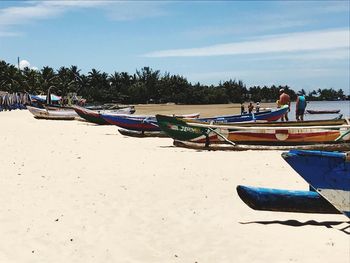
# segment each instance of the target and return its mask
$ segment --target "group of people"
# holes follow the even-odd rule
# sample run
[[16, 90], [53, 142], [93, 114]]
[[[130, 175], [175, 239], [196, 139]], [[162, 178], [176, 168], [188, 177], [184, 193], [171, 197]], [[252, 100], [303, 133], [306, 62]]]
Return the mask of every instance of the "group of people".
[[[304, 115], [306, 107], [306, 103], [305, 94], [301, 94], [297, 96], [296, 103], [296, 120], [299, 121], [304, 121]], [[290, 102], [291, 104], [290, 96], [283, 90], [285, 89], [280, 89], [280, 93], [279, 100], [277, 100], [277, 107], [282, 107], [286, 105], [289, 107], [289, 110], [281, 117], [281, 121], [289, 121], [288, 114], [288, 112], [290, 112]]]
[[[260, 104], [261, 103], [257, 102], [255, 108], [254, 106], [252, 103], [253, 102], [250, 102], [247, 109], [248, 109], [248, 112], [249, 114], [253, 113], [254, 107], [255, 109], [256, 114], [257, 113], [260, 112]], [[247, 112], [246, 113], [244, 105], [245, 104], [241, 103], [241, 114], [246, 114]]]
[[[288, 113], [290, 112], [290, 102], [291, 104], [290, 96], [286, 93], [284, 89], [280, 89], [280, 94], [279, 98], [276, 103], [278, 108], [285, 107], [283, 106], [288, 106], [288, 111], [281, 117], [281, 121], [289, 121]], [[301, 94], [297, 97], [296, 102], [296, 120], [299, 121], [304, 121], [304, 116], [306, 105], [306, 103], [305, 94]], [[254, 107], [257, 114], [260, 110], [260, 104], [261, 103], [257, 102], [255, 108], [252, 102], [250, 102], [248, 106], [248, 111], [245, 111], [245, 107], [243, 103], [241, 103], [241, 114], [244, 114], [249, 113], [249, 114], [253, 113]]]

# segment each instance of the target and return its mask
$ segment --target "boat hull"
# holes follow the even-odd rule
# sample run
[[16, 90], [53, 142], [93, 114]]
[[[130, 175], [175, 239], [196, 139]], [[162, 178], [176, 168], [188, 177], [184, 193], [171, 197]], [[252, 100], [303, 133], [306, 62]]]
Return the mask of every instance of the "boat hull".
[[134, 111], [134, 109], [130, 107], [128, 108], [124, 108], [116, 110], [95, 110], [97, 111], [86, 109], [86, 108], [74, 106], [75, 107], [72, 107], [79, 116], [89, 122], [94, 123], [100, 125], [112, 125], [104, 119], [102, 118], [101, 114], [132, 114]]
[[233, 115], [228, 115], [218, 116], [207, 118], [199, 118], [198, 121], [215, 124], [216, 123], [225, 123], [223, 124], [230, 123], [244, 122], [257, 121], [265, 121], [270, 122], [279, 120], [288, 111], [288, 107], [283, 107], [285, 108], [280, 108], [276, 110], [272, 111], [261, 112], [253, 114]]
[[337, 114], [341, 111], [339, 110], [307, 110], [306, 109], [307, 113], [312, 114]]
[[321, 195], [327, 200], [336, 208], [350, 218], [350, 159], [348, 155], [344, 153], [332, 152], [308, 151], [292, 150], [281, 155], [293, 169]]
[[312, 191], [290, 190], [266, 188], [245, 186], [239, 185], [236, 189], [239, 196], [243, 202], [251, 208], [255, 210], [267, 211], [286, 212], [309, 213], [336, 214], [341, 213], [335, 208], [325, 199], [316, 192]]
[[[260, 124], [262, 123], [248, 123], [233, 125], [217, 125], [213, 126], [201, 123], [191, 121], [187, 121], [169, 116], [160, 115], [156, 115], [159, 127], [167, 134], [175, 140], [210, 144], [215, 143], [230, 142], [243, 144], [290, 145], [296, 145], [322, 143], [333, 143], [340, 138], [343, 142], [350, 141], [350, 135], [345, 133], [350, 129], [338, 124], [345, 122], [342, 120], [334, 120], [335, 125], [331, 128], [325, 128], [330, 126], [325, 126], [331, 122], [325, 122], [320, 126], [315, 126], [311, 121], [304, 124], [301, 122], [295, 122], [291, 123], [285, 122]], [[319, 120], [315, 124], [320, 125]]]
[[[122, 115], [101, 114], [102, 118], [112, 125], [115, 125], [124, 129], [127, 130], [143, 132], [160, 132], [161, 130], [158, 125], [158, 123], [155, 116], [150, 116], [144, 115], [146, 116]], [[178, 115], [179, 118], [190, 118], [188, 119], [198, 118], [199, 114], [200, 113], [193, 113], [195, 114], [182, 115]]]
[[35, 118], [40, 119], [60, 120], [73, 120], [78, 116], [75, 111], [70, 109], [48, 110], [44, 108], [43, 109], [29, 106], [27, 106], [28, 111], [32, 113], [33, 114]]
[[151, 116], [129, 116], [127, 115], [123, 116], [119, 116], [106, 114], [101, 114], [102, 118], [110, 124], [115, 125], [124, 129], [136, 131], [152, 131], [150, 132], [160, 131], [160, 129], [155, 118]]

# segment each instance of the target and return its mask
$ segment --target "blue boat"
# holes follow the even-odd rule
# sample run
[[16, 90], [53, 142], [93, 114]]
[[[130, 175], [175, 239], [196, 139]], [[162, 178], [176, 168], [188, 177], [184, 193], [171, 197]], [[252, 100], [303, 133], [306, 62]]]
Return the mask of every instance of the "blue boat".
[[330, 152], [312, 151], [292, 150], [282, 154], [282, 156], [292, 168], [312, 186], [316, 191], [336, 208], [350, 218], [350, 153]]
[[[255, 114], [231, 115], [218, 116], [207, 118], [199, 118], [199, 113], [192, 114], [186, 115], [176, 115], [175, 117], [192, 119], [196, 119], [197, 121], [215, 123], [224, 123], [247, 122], [252, 122], [258, 120], [271, 121], [275, 121], [281, 118], [287, 111], [289, 107], [286, 107], [270, 111], [262, 112]], [[101, 114], [101, 116], [104, 120], [110, 124], [115, 125], [127, 130], [137, 131], [144, 132], [157, 132], [161, 131], [158, 125], [156, 117], [151, 115], [138, 116], [134, 115], [121, 115], [105, 114]]]
[[251, 113], [239, 115], [226, 115], [211, 117], [203, 118], [199, 118], [198, 121], [202, 122], [213, 123], [211, 124], [222, 123], [229, 123], [244, 122], [257, 121], [255, 120], [262, 121], [266, 121], [270, 122], [279, 120], [289, 109], [288, 106], [287, 106], [273, 110], [264, 111], [257, 113]]
[[146, 131], [153, 132], [160, 131], [156, 118], [153, 116], [148, 116], [124, 115], [102, 114], [101, 113], [101, 117], [107, 122], [112, 125], [115, 125], [120, 127], [124, 129], [136, 131]]
[[[125, 114], [125, 115], [121, 114], [115, 115], [117, 114], [101, 114], [101, 116], [104, 120], [110, 124], [115, 125], [127, 130], [143, 132], [159, 132], [161, 131], [158, 125], [158, 123], [156, 117], [151, 115], [129, 115]], [[193, 113], [195, 114], [181, 115], [177, 115], [178, 117], [183, 118], [196, 118], [196, 120], [199, 116], [199, 113]]]
[[313, 191], [292, 190], [276, 189], [237, 185], [237, 192], [242, 201], [251, 208], [255, 210], [267, 211], [286, 212], [309, 213], [335, 214], [339, 214], [340, 212], [321, 196], [317, 192]]

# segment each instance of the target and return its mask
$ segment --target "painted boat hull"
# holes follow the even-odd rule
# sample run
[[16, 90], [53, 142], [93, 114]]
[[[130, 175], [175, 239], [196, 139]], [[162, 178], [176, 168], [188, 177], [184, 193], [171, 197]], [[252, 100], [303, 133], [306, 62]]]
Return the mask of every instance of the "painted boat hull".
[[197, 150], [218, 151], [241, 151], [254, 150], [263, 151], [272, 150], [283, 151], [295, 149], [305, 150], [338, 151], [350, 151], [350, 143], [342, 143], [344, 142], [326, 144], [324, 143], [320, 144], [298, 145], [276, 145], [242, 144], [238, 144], [234, 145], [226, 143], [220, 143], [207, 145], [204, 143], [199, 143], [187, 141], [180, 141], [174, 140], [173, 143], [174, 146], [179, 147]]
[[271, 110], [263, 112], [256, 113], [254, 114], [232, 115], [228, 115], [218, 116], [207, 118], [200, 118], [197, 120], [206, 123], [226, 123], [248, 122], [257, 121], [266, 121], [270, 122], [279, 120], [288, 110], [288, 107], [283, 107], [285, 108], [280, 108], [276, 110], [271, 111]]
[[200, 123], [190, 122], [172, 117], [161, 115], [156, 115], [159, 127], [167, 134], [175, 140], [184, 141], [190, 141], [200, 143], [205, 143], [208, 145], [212, 143], [221, 143], [226, 141], [243, 144], [290, 145], [297, 145], [321, 143], [333, 143], [341, 137], [341, 141], [346, 142], [350, 140], [350, 134], [345, 135], [349, 129], [347, 126], [335, 125], [334, 128], [323, 128], [324, 126], [314, 126], [312, 122], [309, 122], [304, 125], [299, 122], [289, 123], [281, 122], [276, 125], [276, 122], [272, 125], [267, 124], [255, 124], [249, 123], [233, 125], [217, 125], [213, 128], [209, 125]]
[[306, 151], [296, 150], [292, 150], [281, 155], [295, 171], [321, 195], [336, 208], [350, 218], [350, 159], [349, 154], [334, 152]]
[[126, 136], [131, 137], [142, 138], [153, 137], [164, 138], [168, 137], [165, 133], [161, 131], [151, 132], [144, 132], [134, 131], [122, 129], [118, 129], [119, 133]]
[[118, 116], [107, 114], [101, 114], [102, 118], [110, 124], [115, 125], [124, 129], [136, 131], [146, 131], [153, 132], [160, 131], [160, 127], [159, 129], [156, 119], [152, 116], [127, 116], [129, 115], [122, 116]]
[[[102, 118], [112, 125], [115, 125], [124, 129], [134, 131], [145, 132], [159, 132], [161, 131], [158, 125], [158, 123], [155, 116], [145, 115], [144, 116], [140, 115], [139, 116], [135, 115], [117, 115], [105, 114], [101, 114]], [[199, 114], [200, 113], [193, 113], [195, 114], [182, 115], [177, 116], [180, 118], [198, 118]]]
[[255, 210], [268, 211], [285, 212], [308, 213], [337, 214], [341, 213], [335, 208], [325, 199], [316, 192], [312, 191], [290, 190], [276, 189], [268, 188], [252, 187], [239, 185], [236, 189], [239, 196], [243, 202], [251, 208]]
[[312, 114], [337, 114], [341, 111], [339, 110], [307, 110], [306, 109], [307, 113]]
[[105, 110], [97, 111], [91, 110], [81, 107], [73, 106], [75, 107], [72, 107], [79, 116], [89, 122], [94, 123], [100, 125], [112, 125], [104, 119], [102, 118], [101, 114], [132, 114], [134, 111], [134, 109], [129, 107], [130, 108], [124, 108], [116, 110]]
[[78, 116], [75, 111], [70, 109], [50, 110], [44, 109], [28, 106], [27, 107], [28, 111], [33, 114], [35, 118], [40, 119], [60, 120], [73, 120]]

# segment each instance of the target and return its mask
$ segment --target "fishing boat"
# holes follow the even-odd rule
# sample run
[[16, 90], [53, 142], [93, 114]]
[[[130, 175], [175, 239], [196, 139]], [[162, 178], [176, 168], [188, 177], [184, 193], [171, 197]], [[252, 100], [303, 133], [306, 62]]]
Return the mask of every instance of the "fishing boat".
[[78, 116], [74, 110], [70, 109], [62, 109], [58, 108], [54, 110], [49, 110], [45, 108], [40, 108], [29, 106], [27, 106], [28, 111], [33, 114], [35, 118], [40, 119], [62, 120], [73, 120]]
[[164, 132], [160, 131], [141, 131], [143, 132], [138, 131], [122, 129], [118, 129], [119, 133], [125, 136], [131, 137], [142, 138], [152, 137], [163, 138], [168, 138], [168, 137]]
[[257, 113], [250, 113], [238, 115], [225, 115], [210, 117], [203, 118], [199, 118], [198, 121], [202, 122], [215, 124], [218, 123], [227, 123], [246, 122], [263, 121], [270, 122], [279, 120], [289, 109], [288, 106], [272, 110], [270, 109], [266, 111], [262, 111]]
[[[113, 125], [115, 125], [124, 129], [129, 130], [143, 132], [156, 132], [160, 131], [160, 129], [157, 122], [156, 117], [151, 115], [125, 115], [105, 114], [101, 114], [101, 116], [104, 120]], [[199, 117], [199, 113], [193, 113], [195, 114], [181, 115], [177, 115], [178, 118], [197, 118]]]
[[239, 196], [244, 203], [254, 210], [267, 211], [286, 212], [309, 213], [336, 214], [341, 213], [324, 198], [315, 191], [295, 190], [276, 189], [238, 185], [236, 189]]
[[184, 148], [196, 150], [217, 151], [248, 151], [246, 150], [268, 151], [272, 150], [279, 151], [284, 151], [293, 149], [306, 150], [332, 151], [350, 151], [350, 143], [343, 142], [325, 143], [320, 143], [301, 145], [277, 145], [245, 144], [240, 144], [220, 143], [216, 143], [210, 144], [193, 142], [189, 141], [182, 141], [174, 140], [173, 143], [174, 146]]
[[337, 114], [341, 111], [339, 110], [306, 110], [307, 113], [312, 114]]
[[131, 112], [129, 113], [132, 114], [136, 111], [134, 106], [130, 105], [122, 105], [111, 103], [110, 104], [94, 105], [92, 105], [84, 106], [84, 108], [95, 111], [101, 110], [99, 111], [106, 110], [118, 110], [126, 108], [129, 108]]
[[345, 124], [343, 119], [341, 126], [338, 122], [332, 125], [328, 121], [324, 123], [318, 122], [315, 123], [311, 121], [307, 122], [285, 122], [275, 123], [271, 125], [267, 123], [263, 124], [242, 123], [234, 125], [213, 124], [209, 124], [184, 120], [175, 117], [160, 115], [156, 115], [159, 127], [167, 134], [175, 140], [184, 141], [188, 141], [207, 144], [206, 146], [213, 143], [228, 143], [233, 145], [240, 144], [271, 145], [297, 145], [323, 143], [350, 142], [350, 127], [349, 123]]
[[110, 125], [110, 123], [106, 121], [106, 120], [102, 118], [101, 114], [131, 114], [135, 112], [134, 108], [130, 107], [125, 108], [121, 108], [117, 110], [92, 110], [82, 107], [76, 106], [72, 106], [72, 107], [79, 116], [85, 120], [89, 122], [101, 125]]
[[350, 218], [350, 153], [313, 151], [292, 150], [281, 155], [289, 165], [310, 185], [322, 196], [336, 208]]

